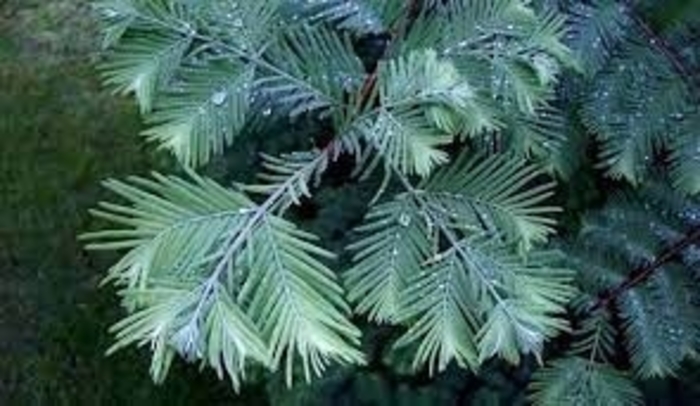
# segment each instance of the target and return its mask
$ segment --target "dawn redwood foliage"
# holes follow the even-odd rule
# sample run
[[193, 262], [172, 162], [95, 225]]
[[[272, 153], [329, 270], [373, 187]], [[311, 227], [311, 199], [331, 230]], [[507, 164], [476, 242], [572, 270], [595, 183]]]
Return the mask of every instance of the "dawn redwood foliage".
[[[659, 28], [644, 20], [644, 5], [628, 1], [422, 0], [114, 0], [99, 3], [107, 58], [102, 66], [105, 82], [119, 92], [134, 94], [147, 124], [144, 137], [173, 153], [183, 167], [184, 176], [153, 175], [105, 182], [122, 201], [102, 204], [93, 213], [114, 227], [83, 235], [89, 248], [123, 252], [106, 279], [118, 287], [128, 316], [113, 326], [116, 342], [109, 352], [134, 344], [151, 346], [153, 380], [162, 382], [175, 356], [207, 366], [239, 388], [253, 368], [281, 371], [288, 385], [326, 375], [330, 365], [361, 366], [369, 362], [362, 335], [375, 324], [395, 326], [391, 347], [401, 350], [414, 370], [438, 374], [452, 364], [479, 373], [480, 366], [495, 357], [516, 365], [530, 358], [539, 362], [528, 391], [537, 404], [636, 404], [643, 400], [633, 380], [673, 375], [698, 349], [700, 321], [697, 279], [700, 274], [700, 203], [692, 196], [700, 191], [700, 130], [697, 31], [682, 22]], [[324, 190], [333, 176], [337, 181], [374, 189], [363, 202], [364, 221], [347, 232], [353, 241], [336, 253], [289, 214]], [[257, 151], [258, 180], [222, 184], [200, 173], [244, 139], [286, 140], [293, 130], [306, 135], [285, 152]], [[576, 195], [585, 180], [607, 196], [603, 205]], [[545, 347], [556, 337], [562, 338], [550, 352]]]

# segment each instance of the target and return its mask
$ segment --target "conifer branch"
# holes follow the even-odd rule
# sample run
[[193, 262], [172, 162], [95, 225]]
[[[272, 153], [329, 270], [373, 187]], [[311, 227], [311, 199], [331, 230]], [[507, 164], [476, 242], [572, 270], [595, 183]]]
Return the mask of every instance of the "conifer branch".
[[628, 16], [647, 38], [651, 46], [663, 54], [665, 58], [669, 61], [678, 75], [692, 90], [690, 93], [693, 98], [697, 100], [700, 95], [700, 88], [694, 79], [694, 75], [688, 70], [684, 63], [682, 58], [674, 47], [664, 38], [656, 33], [652, 27], [638, 15], [638, 14], [633, 8], [633, 2], [630, 0], [621, 0], [620, 4], [626, 15]]
[[331, 154], [336, 144], [330, 143], [320, 152], [316, 158], [303, 167], [300, 168], [283, 183], [270, 195], [266, 199], [263, 203], [255, 208], [245, 224], [237, 234], [235, 234], [227, 249], [222, 255], [220, 261], [210, 276], [206, 279], [202, 285], [202, 291], [201, 298], [193, 315], [192, 319], [196, 320], [204, 305], [208, 298], [213, 292], [223, 273], [232, 261], [235, 254], [250, 238], [250, 234], [259, 223], [263, 221], [280, 199], [287, 193], [288, 189], [292, 187], [306, 176], [310, 169], [315, 167], [326, 159], [328, 154]]
[[519, 322], [518, 318], [514, 315], [502, 294], [496, 289], [492, 280], [486, 275], [481, 267], [472, 259], [472, 255], [465, 251], [463, 244], [458, 237], [445, 223], [441, 218], [437, 217], [432, 213], [435, 208], [440, 212], [441, 207], [433, 208], [429, 203], [422, 200], [420, 191], [416, 189], [404, 175], [399, 171], [392, 167], [392, 169], [401, 183], [419, 206], [424, 208], [423, 213], [438, 229], [440, 233], [445, 237], [450, 247], [448, 250], [437, 255], [441, 258], [448, 256], [450, 252], [455, 252], [464, 264], [469, 264], [468, 268], [474, 271], [481, 283], [492, 298], [504, 312], [513, 325], [517, 325]]
[[662, 251], [660, 255], [652, 262], [630, 272], [629, 277], [618, 285], [601, 293], [598, 298], [589, 309], [589, 313], [606, 307], [621, 295], [645, 282], [658, 270], [663, 266], [677, 258], [677, 255], [694, 244], [700, 242], [700, 227], [694, 227], [683, 238]]
[[[674, 163], [695, 157], [694, 116], [672, 133], [667, 125], [687, 112], [693, 75], [691, 61], [674, 37], [647, 24], [631, 0], [618, 0], [545, 10], [521, 0], [406, 0], [338, 1], [183, 2], [178, 0], [108, 0], [109, 45], [116, 48], [105, 75], [120, 91], [136, 93], [154, 127], [145, 132], [188, 163], [202, 164], [223, 151], [252, 123], [274, 113], [275, 125], [306, 125], [304, 137], [324, 139], [314, 151], [263, 155], [261, 183], [229, 189], [191, 173], [194, 182], [156, 175], [156, 181], [140, 178], [110, 186], [129, 204], [105, 204], [99, 215], [117, 227], [89, 235], [101, 249], [131, 249], [109, 272], [118, 286], [123, 286], [130, 316], [117, 325], [117, 349], [135, 343], [158, 342], [153, 364], [160, 381], [174, 352], [228, 372], [236, 386], [243, 377], [247, 358], [274, 370], [283, 365], [288, 385], [297, 372], [320, 376], [330, 362], [361, 364], [360, 332], [349, 319], [352, 312], [406, 328], [395, 345], [413, 348], [413, 366], [444, 370], [451, 361], [474, 370], [493, 355], [518, 364], [524, 354], [542, 355], [545, 341], [566, 330], [582, 314], [583, 322], [567, 358], [553, 363], [538, 379], [541, 403], [559, 405], [572, 394], [581, 402], [627, 404], [639, 398], [630, 381], [606, 362], [615, 356], [619, 326], [623, 328], [634, 371], [641, 377], [672, 374], [688, 354], [690, 339], [669, 341], [688, 329], [693, 311], [682, 275], [665, 272], [681, 252], [700, 241], [700, 227], [674, 224], [648, 230], [649, 220], [620, 216], [604, 229], [616, 237], [593, 241], [607, 248], [623, 241], [626, 255], [601, 258], [585, 250], [594, 266], [573, 257], [570, 268], [583, 268], [578, 282], [572, 269], [564, 269], [560, 253], [536, 248], [555, 232], [554, 183], [546, 180], [541, 163], [567, 161], [564, 151], [582, 147], [566, 139], [579, 122], [600, 136], [612, 173], [639, 182], [648, 159], [668, 146]], [[319, 238], [283, 218], [287, 208], [309, 197], [341, 153], [353, 157], [364, 181], [382, 164], [385, 176], [357, 233], [362, 237], [346, 248], [354, 254], [343, 289], [323, 260], [336, 256], [316, 243]], [[575, 50], [591, 70], [592, 96], [555, 92], [557, 81], [573, 63]], [[580, 28], [570, 45], [564, 45], [568, 26], [563, 10], [569, 8]], [[566, 308], [577, 293], [576, 281], [587, 292], [576, 305], [577, 314], [566, 318]], [[400, 190], [392, 199], [378, 200], [393, 181]], [[370, 33], [381, 35], [381, 44], [363, 43]], [[289, 129], [264, 126], [274, 138]], [[611, 323], [612, 305], [625, 325]], [[282, 148], [302, 141], [288, 137]], [[691, 165], [677, 169], [692, 177]], [[604, 52], [586, 53], [588, 44]], [[183, 288], [169, 289], [170, 282], [184, 284]], [[698, 190], [693, 177], [687, 189]], [[564, 111], [544, 106], [550, 101]]]
[[[381, 59], [384, 55], [389, 54], [392, 47], [395, 47], [396, 41], [400, 41], [406, 34], [411, 24], [411, 20], [415, 18], [420, 8], [420, 0], [409, 0], [406, 7], [406, 11], [395, 29], [390, 30], [389, 34], [390, 38], [390, 42], [384, 49], [379, 59]], [[373, 93], [376, 84], [379, 65], [380, 64], [376, 63], [367, 77], [361, 87], [361, 95], [359, 105], [362, 109], [369, 101], [369, 99]]]

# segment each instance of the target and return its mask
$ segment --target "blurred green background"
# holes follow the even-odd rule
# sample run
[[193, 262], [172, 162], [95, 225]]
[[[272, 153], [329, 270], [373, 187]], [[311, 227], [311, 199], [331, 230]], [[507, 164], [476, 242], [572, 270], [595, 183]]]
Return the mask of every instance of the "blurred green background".
[[138, 137], [140, 121], [133, 103], [128, 99], [115, 97], [101, 87], [95, 67], [97, 35], [89, 17], [89, 3], [82, 0], [47, 1], [19, 0], [0, 0], [0, 405], [24, 405], [231, 404], [234, 395], [227, 384], [221, 383], [210, 373], [199, 374], [198, 368], [178, 364], [163, 387], [154, 387], [148, 375], [148, 356], [136, 350], [126, 351], [108, 358], [103, 355], [111, 340], [107, 328], [122, 316], [113, 292], [98, 285], [111, 259], [87, 255], [76, 240], [77, 234], [90, 228], [91, 218], [86, 211], [103, 197], [99, 182], [106, 177], [122, 177], [170, 167], [168, 159], [156, 153]]

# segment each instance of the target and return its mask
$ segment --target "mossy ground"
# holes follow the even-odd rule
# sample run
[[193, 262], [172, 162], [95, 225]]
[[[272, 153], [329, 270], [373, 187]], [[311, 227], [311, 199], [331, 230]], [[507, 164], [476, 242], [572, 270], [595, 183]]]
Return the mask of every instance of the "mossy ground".
[[130, 100], [116, 98], [100, 86], [94, 62], [93, 51], [94, 30], [86, 16], [86, 2], [76, 1], [36, 2], [11, 0], [0, 4], [0, 405], [201, 404], [229, 403], [234, 396], [229, 386], [207, 373], [201, 375], [196, 367], [178, 365], [162, 389], [153, 385], [148, 375], [148, 357], [145, 351], [131, 350], [107, 358], [103, 354], [112, 341], [107, 328], [122, 316], [114, 291], [99, 285], [111, 258], [85, 253], [75, 236], [93, 226], [87, 210], [104, 197], [99, 181], [109, 177], [120, 178], [170, 166], [169, 160], [139, 138], [140, 122], [136, 109]]

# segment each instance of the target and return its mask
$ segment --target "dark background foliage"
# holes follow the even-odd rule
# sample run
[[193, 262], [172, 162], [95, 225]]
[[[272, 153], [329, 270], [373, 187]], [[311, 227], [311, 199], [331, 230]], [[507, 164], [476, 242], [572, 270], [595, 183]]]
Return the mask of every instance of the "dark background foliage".
[[[156, 404], [278, 404], [282, 399], [308, 405], [310, 396], [336, 404], [452, 404], [456, 403], [509, 404], [523, 402], [523, 391], [534, 365], [529, 361], [519, 368], [507, 368], [495, 363], [487, 366], [478, 377], [454, 368], [435, 378], [389, 370], [391, 354], [382, 346], [387, 333], [379, 328], [365, 339], [374, 361], [360, 371], [337, 370], [311, 388], [300, 387], [289, 393], [275, 377], [251, 385], [239, 396], [210, 372], [179, 361], [162, 387], [155, 387], [148, 376], [148, 356], [134, 348], [108, 358], [103, 355], [112, 339], [106, 329], [122, 316], [113, 291], [98, 285], [112, 257], [87, 255], [74, 236], [92, 226], [87, 210], [104, 196], [99, 183], [104, 178], [173, 170], [172, 161], [139, 138], [140, 122], [133, 101], [112, 96], [101, 87], [95, 68], [97, 35], [85, 0], [0, 0], [0, 404], [37, 405]], [[343, 246], [348, 237], [342, 232], [361, 218], [363, 205], [371, 196], [369, 189], [342, 182], [345, 175], [342, 165], [335, 169], [337, 181], [294, 213], [325, 240], [329, 249]], [[682, 404], [700, 401], [700, 373], [690, 367], [679, 379], [645, 383], [650, 404]], [[250, 142], [213, 164], [209, 174], [220, 178], [227, 174], [241, 180], [260, 146]], [[596, 200], [604, 192], [584, 175], [568, 193], [570, 213], [579, 209], [584, 201]], [[655, 24], [660, 25], [695, 7], [689, 0], [672, 2], [653, 15]], [[265, 145], [268, 153], [285, 146]]]

